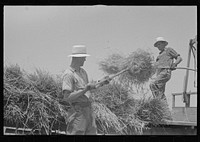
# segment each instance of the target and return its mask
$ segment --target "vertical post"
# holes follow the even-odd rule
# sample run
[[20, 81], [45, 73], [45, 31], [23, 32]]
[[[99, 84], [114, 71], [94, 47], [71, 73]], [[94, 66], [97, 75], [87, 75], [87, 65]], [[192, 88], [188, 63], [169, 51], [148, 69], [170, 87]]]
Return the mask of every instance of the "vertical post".
[[190, 107], [190, 93], [188, 93], [187, 96], [187, 101], [185, 105], [186, 107]]
[[[184, 106], [188, 107], [188, 101], [189, 103], [187, 92], [187, 87], [189, 74], [189, 70], [186, 70], [186, 74], [184, 82], [183, 91], [183, 101], [186, 105]], [[191, 44], [192, 40], [190, 40], [189, 47], [188, 56], [187, 65], [188, 69], [190, 65], [191, 51]]]
[[6, 132], [6, 127], [4, 125], [4, 134], [3, 132], [4, 136]]
[[[195, 55], [195, 60], [194, 58], [195, 62], [194, 60], [195, 64], [197, 63], [197, 34], [194, 39], [194, 42], [196, 50], [194, 51]], [[197, 78], [196, 80], [197, 76], [197, 72], [195, 72], [195, 76], [194, 87], [197, 87]], [[197, 69], [197, 65], [196, 64], [196, 69]]]
[[194, 40], [196, 49], [197, 51], [197, 35], [196, 35]]
[[191, 91], [187, 93], [187, 96], [188, 100], [186, 104], [186, 107], [190, 107], [190, 101]]
[[172, 103], [172, 107], [175, 107], [175, 95], [173, 95], [173, 96], [172, 100], [173, 98]]

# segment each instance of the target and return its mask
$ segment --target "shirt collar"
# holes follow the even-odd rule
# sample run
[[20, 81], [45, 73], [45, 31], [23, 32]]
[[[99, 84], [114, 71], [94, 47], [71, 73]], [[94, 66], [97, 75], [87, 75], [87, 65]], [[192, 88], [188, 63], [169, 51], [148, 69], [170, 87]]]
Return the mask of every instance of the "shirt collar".
[[[73, 72], [77, 72], [78, 71], [70, 66], [70, 70]], [[81, 68], [80, 69], [81, 71]]]
[[159, 52], [159, 54], [163, 53], [166, 49], [166, 48], [165, 46], [164, 50]]
[[76, 72], [77, 71], [73, 68], [71, 67], [69, 68], [72, 72]]

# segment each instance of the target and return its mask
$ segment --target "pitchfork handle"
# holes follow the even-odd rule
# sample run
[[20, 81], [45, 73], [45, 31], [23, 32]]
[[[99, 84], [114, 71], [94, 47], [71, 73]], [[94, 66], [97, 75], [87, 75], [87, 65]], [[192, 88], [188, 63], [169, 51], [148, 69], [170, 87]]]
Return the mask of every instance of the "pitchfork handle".
[[96, 86], [103, 84], [105, 81], [111, 80], [115, 77], [129, 70], [130, 69], [125, 69], [113, 75], [109, 76], [106, 78], [104, 78], [100, 80], [96, 83]]
[[[197, 69], [193, 69], [185, 67], [175, 67], [175, 69], [184, 69], [193, 71], [197, 72]], [[163, 67], [163, 69], [172, 69], [168, 67], [167, 67]]]

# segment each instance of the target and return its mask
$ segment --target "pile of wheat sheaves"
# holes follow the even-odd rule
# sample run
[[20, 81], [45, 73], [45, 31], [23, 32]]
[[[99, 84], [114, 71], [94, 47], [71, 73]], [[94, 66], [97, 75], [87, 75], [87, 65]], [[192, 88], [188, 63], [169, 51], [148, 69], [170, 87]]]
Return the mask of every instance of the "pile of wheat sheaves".
[[[43, 129], [46, 134], [51, 134], [51, 131], [56, 124], [61, 123], [60, 120], [65, 118], [65, 125], [67, 122], [68, 113], [67, 111], [70, 106], [66, 105], [60, 104], [57, 96], [61, 93], [62, 85], [61, 76], [54, 77], [47, 72], [42, 70], [36, 69], [35, 73], [31, 74], [23, 70], [17, 65], [4, 66], [4, 98], [4, 122], [9, 122], [13, 123], [17, 127], [29, 128], [33, 130], [39, 130]], [[111, 83], [99, 88], [92, 91], [92, 97], [93, 99], [92, 106], [95, 112], [98, 129], [102, 131], [106, 134], [110, 134], [111, 130], [116, 132], [116, 134], [142, 134], [143, 129], [147, 128], [147, 124], [151, 123], [155, 125], [166, 119], [170, 118], [170, 114], [166, 102], [165, 104], [162, 100], [149, 98], [150, 99], [137, 100], [131, 97], [131, 92], [126, 89], [123, 85], [112, 80]]]

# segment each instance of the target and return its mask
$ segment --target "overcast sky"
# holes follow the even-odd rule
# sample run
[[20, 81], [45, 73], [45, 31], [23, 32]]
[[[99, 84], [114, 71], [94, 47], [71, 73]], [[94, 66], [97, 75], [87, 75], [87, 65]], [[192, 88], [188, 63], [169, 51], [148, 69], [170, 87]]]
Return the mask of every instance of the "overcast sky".
[[[102, 78], [104, 74], [101, 70], [99, 70], [98, 62], [113, 53], [120, 53], [126, 55], [134, 51], [139, 48], [147, 50], [153, 53], [154, 57], [156, 58], [159, 52], [153, 45], [156, 39], [156, 37], [161, 36], [168, 40], [168, 46], [174, 48], [184, 60], [178, 65], [185, 68], [187, 64], [188, 48], [189, 40], [197, 35], [197, 6], [4, 6], [4, 65], [16, 64], [20, 65], [20, 67], [28, 72], [34, 72], [36, 67], [54, 74], [60, 74], [70, 65], [70, 58], [67, 57], [71, 52], [73, 44], [83, 44], [87, 46], [87, 50], [90, 55], [85, 63], [84, 68], [88, 73], [89, 77], [89, 80], [96, 80]], [[173, 72], [171, 80], [167, 83], [166, 90], [166, 94], [169, 102], [171, 105], [171, 93], [181, 93], [183, 90], [183, 82], [186, 71], [184, 70], [177, 70]], [[196, 91], [194, 84], [194, 72], [190, 72], [188, 86], [188, 91]], [[181, 97], [178, 97], [176, 103], [183, 105]], [[196, 98], [192, 98], [192, 105], [196, 106]], [[194, 61], [191, 57], [191, 68], [194, 68]]]

